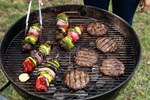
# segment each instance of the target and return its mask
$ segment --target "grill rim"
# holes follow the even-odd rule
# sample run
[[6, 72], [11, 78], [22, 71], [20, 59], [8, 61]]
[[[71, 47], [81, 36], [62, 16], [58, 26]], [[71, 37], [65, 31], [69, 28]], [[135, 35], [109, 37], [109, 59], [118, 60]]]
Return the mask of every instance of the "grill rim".
[[[72, 6], [85, 7], [92, 9], [95, 9], [102, 12], [115, 17], [128, 27], [129, 27], [132, 32], [134, 33], [135, 37], [136, 38], [138, 43], [137, 42], [139, 49], [138, 47], [139, 54], [138, 58], [136, 57], [135, 67], [132, 72], [125, 81], [124, 81], [114, 88], [102, 94], [98, 94], [90, 97], [84, 98], [85, 99], [92, 99], [102, 96], [104, 96], [114, 91], [116, 91], [121, 88], [121, 87], [125, 85], [125, 83], [129, 83], [128, 82], [132, 77], [138, 67], [139, 63], [141, 59], [141, 44], [139, 40], [138, 36], [134, 30], [128, 23], [118, 16], [105, 10], [95, 7], [86, 5], [76, 5], [68, 4], [66, 5], [58, 5], [56, 6], [43, 8], [42, 11], [50, 8], [56, 8], [56, 9], [60, 7]], [[48, 100], [48, 98], [45, 98], [37, 94], [33, 94], [33, 93], [27, 91], [21, 87], [19, 86], [10, 78], [5, 70], [4, 65], [4, 58], [2, 58], [6, 53], [6, 49], [4, 52], [3, 48], [5, 48], [2, 46], [5, 46], [5, 42], [8, 42], [8, 46], [6, 47], [8, 47], [12, 40], [17, 34], [14, 35], [13, 38], [10, 39], [7, 39], [11, 33], [11, 31], [15, 31], [13, 29], [18, 25], [16, 24], [25, 23], [25, 19], [27, 15], [25, 15], [22, 17], [14, 23], [11, 26], [5, 33], [4, 37], [3, 37], [1, 42], [0, 45], [0, 58], [2, 71], [3, 71], [7, 78], [11, 83], [13, 85], [22, 91], [23, 91], [29, 95], [34, 96], [38, 98]], [[39, 10], [36, 10], [31, 12], [30, 16], [34, 16], [34, 14]], [[22, 26], [18, 26], [21, 27], [21, 30], [25, 28]], [[82, 100], [82, 99], [78, 99], [78, 100]], [[16, 31], [15, 33], [17, 33]], [[9, 43], [8, 41], [9, 40]]]

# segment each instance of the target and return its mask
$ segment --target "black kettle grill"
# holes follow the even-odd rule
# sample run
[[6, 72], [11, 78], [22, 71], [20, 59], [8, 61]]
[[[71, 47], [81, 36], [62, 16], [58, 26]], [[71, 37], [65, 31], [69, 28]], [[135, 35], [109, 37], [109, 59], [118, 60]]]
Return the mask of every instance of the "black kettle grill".
[[[29, 54], [25, 54], [21, 52], [22, 41], [24, 38], [25, 26], [25, 22], [26, 16], [23, 17], [10, 27], [6, 33], [1, 43], [1, 47], [0, 51], [1, 57], [2, 69], [9, 81], [9, 84], [5, 85], [8, 86], [11, 82], [11, 84], [20, 95], [27, 99], [44, 100], [66, 99], [70, 100], [77, 99], [93, 99], [104, 100], [108, 99], [110, 100], [114, 98], [123, 87], [127, 85], [128, 81], [130, 80], [134, 73], [138, 65], [141, 55], [141, 48], [139, 40], [136, 33], [131, 26], [130, 26], [123, 20], [117, 16], [106, 11], [96, 8], [88, 6], [78, 5], [64, 5], [62, 6], [49, 7], [42, 9], [43, 21], [43, 26], [45, 30], [43, 31], [42, 40], [50, 40], [55, 41], [54, 36], [55, 36], [54, 31], [55, 33], [56, 27], [55, 18], [58, 13], [65, 12], [69, 17], [69, 23], [71, 27], [82, 24], [85, 30], [81, 39], [76, 43], [74, 48], [71, 51], [67, 52], [61, 50], [58, 45], [54, 46], [49, 57], [53, 57], [57, 53], [61, 54], [60, 55], [59, 59], [61, 67], [57, 73], [57, 76], [53, 83], [52, 82], [49, 88], [49, 91], [45, 92], [37, 92], [35, 89], [35, 80], [38, 75], [36, 71], [40, 68], [36, 68], [34, 72], [30, 74], [30, 78], [28, 82], [22, 83], [18, 80], [18, 76], [22, 73], [22, 69], [21, 65], [24, 60]], [[115, 53], [107, 53], [105, 54], [97, 50], [94, 45], [94, 42], [97, 37], [92, 37], [87, 33], [86, 29], [87, 25], [91, 22], [95, 22], [96, 21], [101, 22], [108, 26], [108, 32], [103, 36], [112, 37], [118, 40], [119, 50]], [[71, 69], [80, 69], [84, 70], [88, 72], [91, 78], [91, 82], [85, 89], [76, 91], [66, 88], [63, 82], [63, 77], [67, 70]], [[99, 65], [103, 59], [110, 58], [116, 58], [123, 62], [125, 66], [125, 74], [122, 76], [112, 78], [107, 76], [102, 75], [99, 71]], [[82, 47], [92, 49], [96, 51], [99, 55], [99, 59], [98, 63], [91, 68], [81, 68], [74, 63], [75, 51]], [[30, 14], [29, 26], [34, 23], [38, 22], [38, 11], [35, 11]], [[41, 42], [40, 40], [35, 47], [36, 49]]]

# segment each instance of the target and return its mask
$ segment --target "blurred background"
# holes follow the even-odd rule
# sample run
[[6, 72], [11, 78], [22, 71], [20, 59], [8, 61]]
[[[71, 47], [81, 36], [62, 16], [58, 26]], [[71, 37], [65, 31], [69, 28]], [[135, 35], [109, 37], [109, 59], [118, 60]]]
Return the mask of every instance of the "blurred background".
[[[119, 95], [116, 99], [117, 100], [150, 100], [150, 56], [150, 8], [149, 11], [146, 13], [140, 13], [138, 8], [135, 15], [133, 23], [133, 27], [137, 34], [141, 42], [142, 48], [142, 58], [138, 67], [134, 75], [125, 89], [121, 91]], [[3, 37], [7, 29], [16, 21], [27, 13], [28, 5], [26, 2], [26, 0], [0, 0], [0, 42]], [[60, 5], [67, 4], [82, 4], [83, 6], [83, 1], [81, 0], [48, 0], [42, 0], [44, 1], [44, 5], [43, 8], [50, 6]], [[10, 86], [4, 90], [1, 94], [8, 98], [10, 100], [24, 100], [14, 89], [12, 86]], [[8, 81], [0, 68], [0, 86], [1, 86], [6, 82]], [[37, 10], [38, 8], [37, 0], [34, 0], [32, 10]], [[110, 7], [110, 13], [111, 11], [111, 5]]]

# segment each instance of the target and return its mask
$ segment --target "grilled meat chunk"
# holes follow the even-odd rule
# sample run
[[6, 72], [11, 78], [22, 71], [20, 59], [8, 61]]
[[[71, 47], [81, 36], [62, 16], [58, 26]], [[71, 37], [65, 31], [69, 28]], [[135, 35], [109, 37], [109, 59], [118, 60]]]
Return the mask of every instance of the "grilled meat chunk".
[[72, 71], [68, 71], [66, 74], [64, 78], [64, 82], [67, 87], [71, 89], [76, 90], [82, 89], [86, 87], [90, 80], [90, 78], [87, 72], [82, 71], [78, 70], [70, 70]]
[[97, 64], [98, 56], [98, 55], [95, 51], [83, 48], [79, 50], [76, 52], [76, 54], [75, 61], [78, 66], [85, 67], [92, 67], [96, 62]]
[[96, 39], [96, 45], [97, 49], [105, 53], [110, 52], [115, 52], [117, 50], [118, 46], [118, 44], [116, 40], [110, 37], [98, 37], [100, 38]]
[[102, 23], [98, 22], [94, 22], [90, 23], [87, 27], [87, 31], [90, 35], [95, 36], [100, 36], [106, 34], [106, 33], [108, 29], [108, 27]]
[[26, 42], [23, 46], [22, 44], [22, 52], [29, 53], [32, 49], [33, 48], [31, 44], [27, 43]]
[[107, 59], [103, 60], [102, 65], [101, 67], [100, 65], [100, 72], [101, 72], [106, 75], [111, 76], [119, 76], [124, 74], [125, 67], [124, 66], [122, 62], [116, 59], [114, 59], [110, 58], [112, 59]]

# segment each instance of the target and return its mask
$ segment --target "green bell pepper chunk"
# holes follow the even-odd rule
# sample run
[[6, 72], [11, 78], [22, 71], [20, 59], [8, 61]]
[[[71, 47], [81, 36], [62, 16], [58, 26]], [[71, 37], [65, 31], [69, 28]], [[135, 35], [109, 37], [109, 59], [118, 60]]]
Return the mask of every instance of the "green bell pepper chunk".
[[67, 37], [64, 37], [61, 41], [66, 44], [69, 50], [70, 50], [74, 47], [74, 43], [73, 45], [71, 37], [65, 36]]
[[61, 19], [66, 22], [68, 22], [68, 16], [66, 14], [62, 13], [61, 15], [56, 16], [56, 20], [57, 22], [60, 18]]

